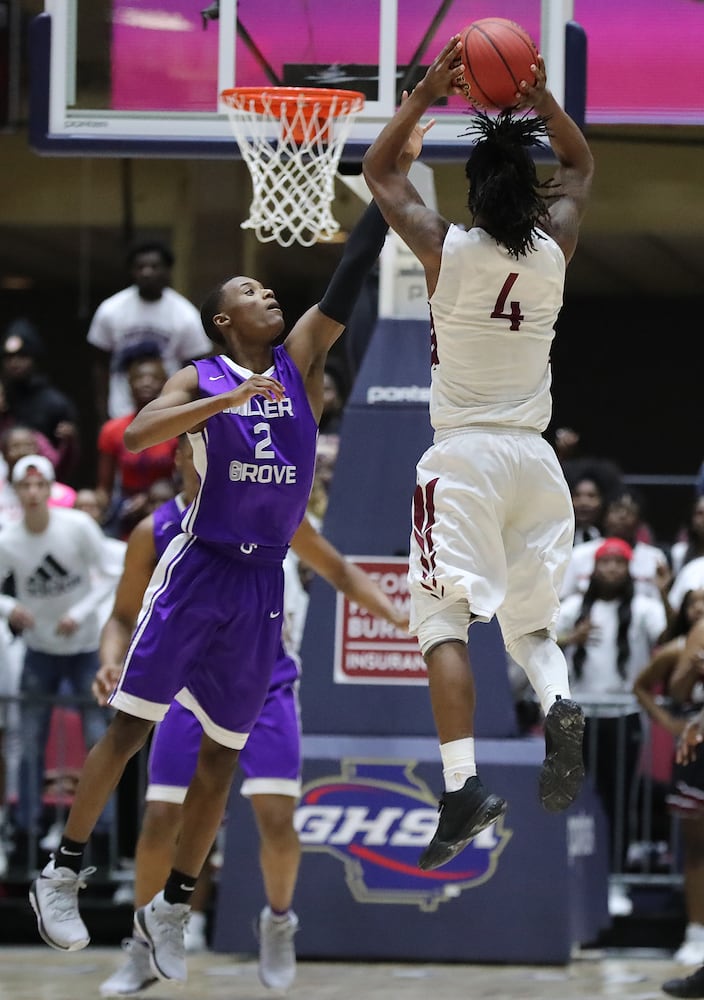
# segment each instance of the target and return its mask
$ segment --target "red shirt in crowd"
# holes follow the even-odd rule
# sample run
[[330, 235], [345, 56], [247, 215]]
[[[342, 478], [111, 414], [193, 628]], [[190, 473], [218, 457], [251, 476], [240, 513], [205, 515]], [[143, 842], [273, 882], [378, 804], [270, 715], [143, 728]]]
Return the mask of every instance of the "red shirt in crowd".
[[146, 491], [156, 481], [162, 479], [171, 479], [174, 471], [174, 458], [178, 442], [177, 437], [149, 447], [136, 454], [131, 452], [125, 447], [123, 438], [125, 429], [134, 418], [135, 413], [129, 415], [109, 420], [101, 427], [98, 439], [98, 451], [114, 458], [119, 472], [122, 496], [127, 496]]

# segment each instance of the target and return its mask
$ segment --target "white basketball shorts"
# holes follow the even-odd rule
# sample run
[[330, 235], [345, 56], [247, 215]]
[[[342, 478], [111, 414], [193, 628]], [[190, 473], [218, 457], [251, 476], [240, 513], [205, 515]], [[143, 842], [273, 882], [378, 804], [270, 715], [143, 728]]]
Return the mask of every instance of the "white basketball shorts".
[[489, 621], [496, 614], [506, 643], [525, 634], [553, 626], [558, 614], [560, 584], [573, 549], [574, 517], [570, 493], [553, 448], [537, 432], [495, 428], [473, 428], [447, 435], [430, 447], [418, 462], [410, 545], [409, 582], [411, 596], [410, 631], [415, 635], [425, 618], [465, 598], [472, 620]]

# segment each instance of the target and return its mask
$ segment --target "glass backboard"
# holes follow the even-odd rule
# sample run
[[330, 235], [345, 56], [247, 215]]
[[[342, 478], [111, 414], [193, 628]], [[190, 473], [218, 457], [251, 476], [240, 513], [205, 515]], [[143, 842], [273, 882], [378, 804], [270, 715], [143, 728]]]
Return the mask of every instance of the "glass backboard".
[[[474, 20], [497, 14], [495, 0], [358, 0], [346, 5], [324, 0], [46, 0], [45, 11], [32, 22], [31, 143], [37, 151], [57, 154], [239, 156], [219, 94], [232, 86], [314, 86], [362, 91], [367, 99], [347, 142], [343, 159], [358, 160], [398, 104], [402, 89], [411, 89], [448, 38]], [[573, 3], [561, 0], [502, 0], [500, 15], [517, 21], [531, 34], [546, 59], [551, 87], [576, 118], [584, 115], [584, 53], [577, 24], [573, 56], [566, 67], [566, 26], [572, 17]], [[438, 122], [426, 139], [424, 157], [431, 159], [466, 155], [467, 103], [455, 96], [432, 110]]]

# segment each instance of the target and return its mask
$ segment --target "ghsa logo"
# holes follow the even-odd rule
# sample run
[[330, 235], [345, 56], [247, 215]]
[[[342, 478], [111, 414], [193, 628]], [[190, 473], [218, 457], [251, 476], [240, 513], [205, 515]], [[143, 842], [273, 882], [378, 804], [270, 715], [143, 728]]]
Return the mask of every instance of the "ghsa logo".
[[414, 762], [388, 762], [357, 760], [342, 760], [341, 774], [312, 781], [305, 785], [295, 816], [295, 823], [304, 852], [325, 851], [344, 863], [346, 881], [354, 900], [366, 903], [407, 903], [429, 912], [436, 910], [441, 903], [457, 897], [462, 891], [476, 887], [489, 880], [496, 870], [499, 857], [511, 836], [511, 831], [504, 828], [503, 818], [482, 832], [448, 864], [439, 869], [424, 872], [417, 867], [418, 856], [435, 833], [438, 816], [437, 801], [426, 784], [413, 774]]

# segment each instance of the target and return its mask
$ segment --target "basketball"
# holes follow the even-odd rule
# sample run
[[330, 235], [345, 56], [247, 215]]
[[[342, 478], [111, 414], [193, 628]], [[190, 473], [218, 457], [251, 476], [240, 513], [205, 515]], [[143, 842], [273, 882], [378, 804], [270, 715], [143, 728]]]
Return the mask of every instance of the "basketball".
[[537, 62], [538, 51], [529, 34], [516, 22], [503, 18], [493, 17], [478, 20], [470, 24], [461, 32], [462, 56], [465, 67], [465, 80], [470, 86], [469, 101], [480, 108], [502, 110], [515, 105], [520, 81], [534, 82], [535, 76], [529, 67]]

